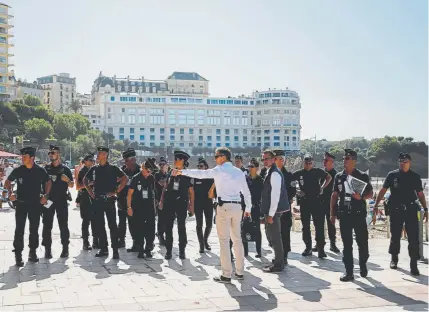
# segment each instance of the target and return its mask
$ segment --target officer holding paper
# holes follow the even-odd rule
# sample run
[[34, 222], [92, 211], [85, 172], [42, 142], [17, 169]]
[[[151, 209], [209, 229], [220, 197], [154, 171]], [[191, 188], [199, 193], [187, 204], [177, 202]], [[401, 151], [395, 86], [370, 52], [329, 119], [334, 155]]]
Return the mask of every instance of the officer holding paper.
[[[331, 221], [334, 225], [337, 217], [340, 222], [340, 231], [344, 247], [343, 254], [343, 262], [345, 266], [346, 272], [340, 279], [342, 281], [350, 281], [354, 279], [353, 270], [353, 230], [354, 230], [359, 252], [360, 275], [365, 278], [368, 273], [366, 264], [369, 257], [368, 244], [368, 234], [366, 218], [367, 213], [366, 204], [366, 199], [373, 197], [373, 189], [367, 174], [361, 171], [356, 168], [357, 154], [354, 150], [349, 149], [345, 149], [343, 160], [344, 166], [344, 170], [340, 172], [335, 176], [332, 196], [331, 197], [330, 208]], [[335, 210], [338, 202], [338, 211]]]

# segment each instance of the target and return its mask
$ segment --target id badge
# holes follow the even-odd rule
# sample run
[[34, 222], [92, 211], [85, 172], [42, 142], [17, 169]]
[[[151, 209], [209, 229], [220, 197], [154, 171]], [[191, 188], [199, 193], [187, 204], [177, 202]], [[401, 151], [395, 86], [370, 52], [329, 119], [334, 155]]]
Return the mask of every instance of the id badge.
[[148, 190], [142, 190], [142, 195], [143, 199], [148, 199]]
[[179, 182], [174, 182], [173, 186], [173, 190], [178, 191], [179, 189]]
[[132, 181], [132, 178], [129, 177], [128, 179], [127, 186], [130, 186]]
[[351, 202], [351, 196], [345, 196], [344, 201], [344, 205], [349, 206]]

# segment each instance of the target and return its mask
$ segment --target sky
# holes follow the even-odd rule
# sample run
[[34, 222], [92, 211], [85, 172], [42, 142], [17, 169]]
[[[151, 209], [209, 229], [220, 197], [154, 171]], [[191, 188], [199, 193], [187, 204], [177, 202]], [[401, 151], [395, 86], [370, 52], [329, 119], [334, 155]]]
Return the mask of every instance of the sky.
[[269, 0], [221, 0], [211, 1], [189, 0], [78, 0], [70, 1], [48, 0], [4, 0], [12, 9], [14, 27], [13, 50], [16, 77], [32, 81], [39, 77], [62, 72], [69, 73], [77, 79], [77, 91], [81, 93], [90, 92], [93, 82], [100, 73], [109, 76], [155, 79], [163, 80], [174, 71], [195, 71], [210, 81], [210, 95], [215, 96], [227, 96], [250, 95], [253, 91], [287, 87], [299, 93], [302, 105], [301, 114], [302, 138], [314, 137], [337, 140], [353, 137], [410, 136], [416, 140], [428, 142], [428, 5], [426, 0]]

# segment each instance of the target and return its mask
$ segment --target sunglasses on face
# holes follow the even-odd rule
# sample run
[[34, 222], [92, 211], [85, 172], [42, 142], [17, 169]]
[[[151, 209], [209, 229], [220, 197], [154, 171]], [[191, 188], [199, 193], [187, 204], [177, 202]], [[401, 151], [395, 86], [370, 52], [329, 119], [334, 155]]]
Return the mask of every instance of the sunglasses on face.
[[184, 160], [184, 158], [180, 156], [176, 156], [175, 159], [176, 160]]
[[225, 156], [226, 155], [219, 154], [221, 155], [215, 155], [214, 158], [217, 159], [217, 158]]
[[199, 165], [196, 167], [201, 168], [205, 168], [205, 166], [203, 165]]
[[408, 160], [399, 160], [399, 163], [405, 164], [411, 162]]
[[249, 165], [248, 168], [252, 169], [253, 168], [257, 168], [253, 165]]
[[167, 164], [163, 163], [160, 163], [159, 166], [165, 166]]
[[343, 160], [351, 160], [353, 158], [349, 157], [343, 157]]
[[261, 160], [266, 161], [272, 160], [272, 158], [264, 158]]
[[49, 154], [47, 155], [53, 155], [57, 153], [55, 151], [51, 151], [47, 153]]

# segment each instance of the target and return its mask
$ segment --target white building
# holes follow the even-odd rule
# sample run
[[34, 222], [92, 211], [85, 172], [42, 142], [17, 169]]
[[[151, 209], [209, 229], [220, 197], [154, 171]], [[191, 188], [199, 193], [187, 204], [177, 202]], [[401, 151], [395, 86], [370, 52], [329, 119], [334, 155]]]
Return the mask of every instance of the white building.
[[[118, 86], [122, 88], [123, 84], [115, 78], [100, 76], [95, 80], [92, 93], [93, 105], [83, 106], [83, 114], [88, 117], [93, 127], [112, 134], [119, 140], [127, 139], [140, 143], [145, 146], [171, 146], [191, 152], [193, 147], [206, 147], [213, 148], [221, 146], [234, 147], [276, 147], [291, 151], [300, 151], [300, 101], [297, 93], [290, 90], [270, 90], [262, 92], [255, 92], [252, 97], [228, 98], [209, 97], [205, 96], [208, 92], [208, 80], [201, 95], [195, 94], [173, 94], [167, 82], [157, 82], [159, 87], [153, 89], [149, 88], [147, 92], [118, 92]], [[133, 80], [127, 78], [128, 88]]]
[[15, 85], [16, 92], [15, 97], [16, 98], [23, 98], [27, 95], [35, 96], [36, 97], [40, 99], [43, 104], [44, 98], [44, 91], [42, 86], [37, 83], [37, 81], [32, 82], [34, 83], [29, 83], [24, 81], [18, 80]]
[[49, 105], [52, 110], [61, 112], [67, 110], [67, 108], [76, 97], [76, 78], [71, 78], [69, 73], [60, 73], [61, 74], [57, 75], [56, 74], [39, 78], [37, 80], [44, 90], [44, 103]]

